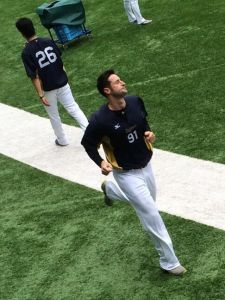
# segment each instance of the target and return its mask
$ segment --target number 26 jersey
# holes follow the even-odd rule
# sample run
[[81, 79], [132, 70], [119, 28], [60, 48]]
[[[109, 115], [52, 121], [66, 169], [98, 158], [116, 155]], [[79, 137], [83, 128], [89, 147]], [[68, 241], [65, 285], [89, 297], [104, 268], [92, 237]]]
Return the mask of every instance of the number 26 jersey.
[[42, 82], [44, 92], [56, 89], [62, 87], [68, 83], [68, 79], [66, 73], [63, 68], [63, 63], [61, 59], [61, 52], [55, 43], [51, 39], [45, 38], [38, 38], [26, 43], [25, 47], [22, 52], [22, 58], [25, 69], [28, 77], [32, 79], [36, 78], [38, 74], [38, 76]]

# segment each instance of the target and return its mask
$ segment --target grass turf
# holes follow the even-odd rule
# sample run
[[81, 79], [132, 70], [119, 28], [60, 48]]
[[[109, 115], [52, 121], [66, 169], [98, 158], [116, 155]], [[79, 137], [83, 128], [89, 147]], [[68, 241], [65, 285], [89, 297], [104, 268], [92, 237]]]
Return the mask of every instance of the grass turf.
[[[127, 83], [130, 93], [140, 95], [144, 99], [149, 115], [149, 120], [157, 138], [155, 146], [162, 149], [200, 158], [225, 163], [225, 141], [222, 137], [225, 133], [224, 121], [225, 117], [224, 103], [223, 75], [225, 71], [225, 65], [223, 61], [223, 45], [225, 41], [224, 17], [225, 9], [224, 0], [210, 1], [193, 0], [183, 1], [179, 0], [139, 1], [143, 15], [153, 19], [153, 24], [146, 26], [139, 26], [128, 23], [121, 0], [112, 2], [97, 0], [84, 0], [87, 21], [86, 26], [93, 30], [93, 39], [83, 39], [64, 51], [63, 58], [69, 77], [72, 88], [81, 107], [88, 116], [105, 100], [98, 95], [95, 85], [97, 76], [105, 69], [113, 67]], [[39, 115], [46, 116], [43, 108], [35, 94], [31, 85], [24, 72], [20, 57], [24, 41], [13, 25], [18, 17], [25, 16], [31, 17], [34, 21], [39, 35], [48, 35], [47, 31], [41, 25], [35, 10], [43, 1], [37, 0], [28, 2], [24, 0], [14, 2], [9, 8], [8, 1], [2, 0], [0, 6], [2, 14], [2, 29], [0, 33], [0, 39], [5, 42], [0, 45], [1, 80], [0, 101], [29, 111]], [[72, 119], [62, 109], [61, 113], [63, 121], [69, 124], [74, 124]]]
[[183, 278], [175, 278], [163, 273], [159, 268], [157, 255], [147, 236], [143, 231], [135, 214], [131, 207], [118, 201], [110, 208], [103, 205], [103, 197], [101, 193], [50, 175], [30, 167], [1, 155], [0, 162], [5, 168], [0, 171], [1, 190], [0, 211], [0, 251], [1, 255], [0, 264], [1, 271], [0, 276], [0, 299], [33, 300], [86, 300], [90, 299], [95, 300], [133, 299], [137, 300], [160, 299], [199, 299], [224, 299], [225, 253], [225, 232], [163, 213], [163, 217], [173, 240], [177, 255], [188, 271]]

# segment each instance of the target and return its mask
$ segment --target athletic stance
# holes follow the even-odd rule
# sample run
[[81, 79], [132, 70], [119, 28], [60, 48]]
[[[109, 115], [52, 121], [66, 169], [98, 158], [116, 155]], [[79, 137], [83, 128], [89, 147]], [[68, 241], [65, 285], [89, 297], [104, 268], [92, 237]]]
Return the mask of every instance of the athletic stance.
[[[93, 114], [87, 127], [81, 142], [89, 156], [101, 169], [103, 174], [107, 175], [112, 171], [117, 184], [109, 181], [104, 181], [102, 185], [102, 189], [105, 195], [105, 203], [112, 206], [113, 200], [121, 200], [130, 203], [135, 210], [144, 228], [149, 234], [160, 257], [160, 267], [164, 270], [174, 275], [182, 275], [186, 270], [179, 262], [174, 252], [172, 242], [161, 217], [155, 205], [156, 193], [155, 182], [150, 162], [152, 155], [152, 148], [151, 144], [155, 139], [155, 135], [151, 130], [146, 119], [147, 113], [142, 99], [136, 96], [126, 96], [127, 90], [124, 82], [115, 74], [113, 70], [108, 70], [99, 76], [97, 83], [97, 87], [100, 93], [107, 98], [108, 102], [100, 107], [98, 111]], [[98, 147], [102, 143], [106, 155], [107, 161], [102, 158], [98, 151]]]
[[68, 145], [68, 141], [63, 130], [61, 121], [58, 110], [57, 101], [59, 101], [73, 118], [77, 121], [83, 130], [87, 127], [88, 121], [84, 114], [74, 99], [69, 85], [67, 75], [64, 69], [60, 51], [54, 42], [50, 39], [37, 37], [35, 31], [32, 21], [27, 18], [20, 18], [16, 23], [16, 27], [27, 41], [22, 52], [22, 58], [27, 75], [29, 76], [49, 116], [53, 130], [57, 138], [55, 141], [56, 145], [60, 146], [64, 146]]
[[138, 0], [124, 0], [124, 6], [126, 13], [128, 17], [129, 22], [134, 23], [136, 23], [140, 25], [144, 25], [148, 24], [152, 22], [152, 20], [146, 20], [142, 15], [140, 11], [139, 4], [138, 5]]

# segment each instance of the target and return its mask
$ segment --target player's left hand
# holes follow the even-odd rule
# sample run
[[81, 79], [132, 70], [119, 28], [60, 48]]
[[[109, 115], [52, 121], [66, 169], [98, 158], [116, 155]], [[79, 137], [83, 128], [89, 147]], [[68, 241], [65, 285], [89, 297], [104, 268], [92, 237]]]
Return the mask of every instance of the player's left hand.
[[145, 137], [148, 142], [153, 143], [155, 140], [155, 134], [151, 131], [146, 131], [144, 134]]
[[50, 106], [50, 105], [46, 97], [42, 97], [44, 98], [41, 98], [42, 103], [46, 106]]

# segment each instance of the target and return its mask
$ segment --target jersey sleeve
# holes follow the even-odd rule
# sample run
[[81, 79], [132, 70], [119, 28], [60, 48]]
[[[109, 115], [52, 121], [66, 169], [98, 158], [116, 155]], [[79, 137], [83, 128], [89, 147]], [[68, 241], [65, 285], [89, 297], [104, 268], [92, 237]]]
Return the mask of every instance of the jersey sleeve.
[[144, 123], [145, 131], [151, 131], [151, 129], [147, 120], [148, 113], [147, 112], [143, 101], [139, 96], [138, 100], [139, 98], [139, 104], [140, 102], [141, 110], [143, 115], [144, 121], [143, 119]]
[[32, 79], [36, 77], [37, 75], [37, 67], [35, 63], [29, 55], [23, 52], [22, 55], [22, 59], [25, 69], [27, 76], [31, 78]]
[[98, 151], [99, 146], [101, 142], [103, 135], [103, 131], [99, 123], [97, 122], [96, 115], [93, 115], [90, 120], [89, 123], [89, 124], [86, 129], [83, 137], [81, 141], [81, 143], [85, 149], [90, 158], [100, 167], [103, 160]]

